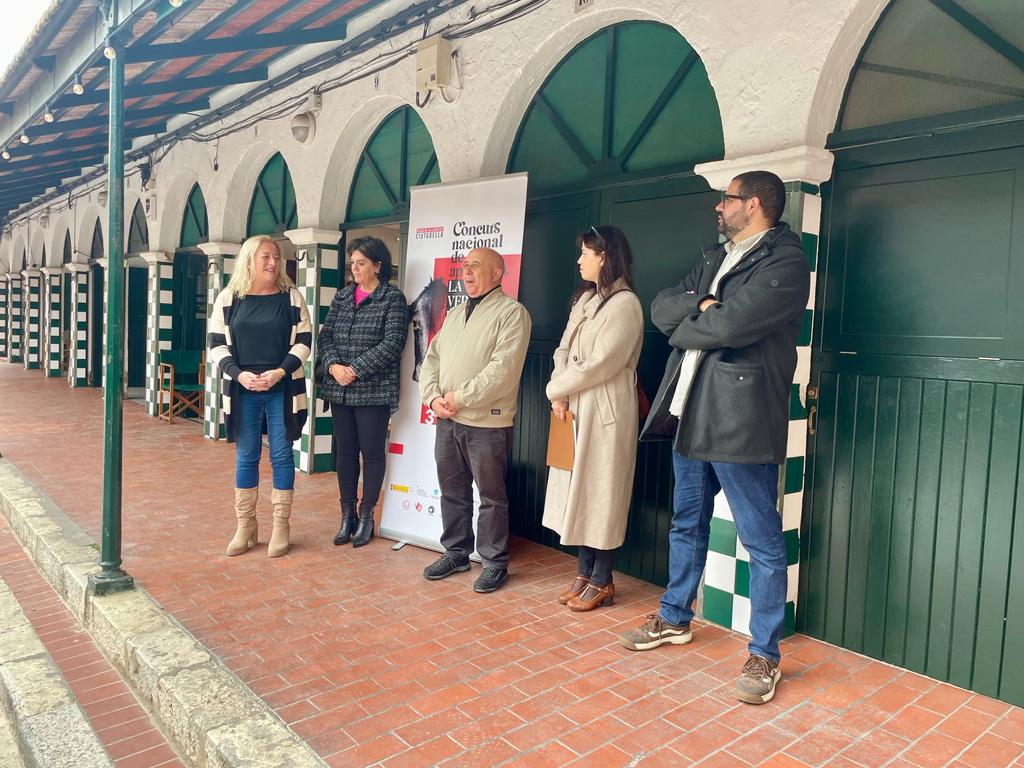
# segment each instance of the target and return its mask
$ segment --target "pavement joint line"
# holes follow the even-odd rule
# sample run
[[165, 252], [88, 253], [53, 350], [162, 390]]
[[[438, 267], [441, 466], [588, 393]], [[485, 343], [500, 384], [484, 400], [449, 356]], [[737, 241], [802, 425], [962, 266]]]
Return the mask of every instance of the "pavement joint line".
[[0, 512], [35, 565], [139, 699], [143, 701], [174, 746], [196, 768], [237, 768], [244, 766], [275, 768], [320, 768], [326, 764], [273, 710], [150, 596], [139, 584], [134, 590], [96, 598], [87, 592], [88, 574], [99, 571], [96, 546], [88, 535], [6, 459], [0, 459]]
[[0, 576], [0, 709], [12, 733], [0, 733], [0, 765], [21, 767], [56, 768], [60, 766], [88, 765], [92, 768], [114, 768], [114, 764], [99, 740], [66, 681], [52, 659], [7, 583]]

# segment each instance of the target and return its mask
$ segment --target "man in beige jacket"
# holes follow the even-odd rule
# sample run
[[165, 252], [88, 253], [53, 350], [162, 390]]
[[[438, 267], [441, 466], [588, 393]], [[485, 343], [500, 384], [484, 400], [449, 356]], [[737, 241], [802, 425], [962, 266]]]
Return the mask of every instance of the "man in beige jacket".
[[[440, 541], [445, 553], [423, 571], [425, 579], [436, 580], [470, 569], [469, 556], [476, 548], [485, 566], [474, 584], [475, 592], [492, 592], [501, 587], [508, 578], [508, 507], [506, 477], [519, 384], [531, 330], [531, 320], [526, 308], [503, 292], [500, 286], [505, 267], [501, 256], [491, 249], [479, 248], [468, 252], [462, 265], [464, 286], [469, 300], [450, 310], [439, 332], [430, 343], [421, 370], [419, 385], [422, 402], [431, 408], [436, 417], [435, 457], [440, 490], [443, 531]], [[473, 482], [479, 490], [480, 504], [476, 537], [473, 530]]]

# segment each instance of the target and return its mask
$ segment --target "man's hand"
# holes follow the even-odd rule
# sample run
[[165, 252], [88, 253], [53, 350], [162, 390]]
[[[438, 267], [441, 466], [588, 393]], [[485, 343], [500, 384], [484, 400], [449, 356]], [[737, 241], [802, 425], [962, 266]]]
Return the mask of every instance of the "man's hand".
[[705, 312], [709, 308], [714, 305], [718, 303], [715, 298], [710, 297], [701, 301], [698, 306], [700, 312]]
[[567, 413], [569, 404], [568, 401], [552, 401], [551, 406], [553, 412], [559, 420], [564, 421]]
[[451, 418], [456, 414], [455, 410], [451, 409], [448, 404], [446, 398], [438, 396], [433, 399], [430, 404], [430, 408], [437, 417], [446, 419]]
[[444, 395], [445, 405], [453, 415], [459, 411], [460, 406], [456, 398], [454, 391], [450, 390]]

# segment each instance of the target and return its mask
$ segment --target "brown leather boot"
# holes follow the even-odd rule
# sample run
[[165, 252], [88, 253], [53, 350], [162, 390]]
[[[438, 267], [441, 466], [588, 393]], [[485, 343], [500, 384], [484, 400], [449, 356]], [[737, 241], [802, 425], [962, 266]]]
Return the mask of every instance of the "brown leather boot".
[[271, 537], [268, 547], [268, 557], [277, 557], [283, 555], [289, 551], [290, 545], [289, 539], [290, 533], [290, 518], [293, 496], [293, 491], [273, 489], [271, 497], [273, 509], [273, 525]]
[[593, 610], [598, 607], [612, 605], [614, 601], [615, 589], [613, 581], [601, 586], [590, 583], [579, 595], [568, 600], [567, 605], [573, 612], [584, 612]]
[[226, 549], [226, 556], [236, 556], [246, 552], [257, 543], [258, 526], [256, 516], [256, 506], [258, 495], [258, 487], [244, 489], [240, 488], [235, 488], [235, 508], [237, 524], [237, 528], [233, 538]]

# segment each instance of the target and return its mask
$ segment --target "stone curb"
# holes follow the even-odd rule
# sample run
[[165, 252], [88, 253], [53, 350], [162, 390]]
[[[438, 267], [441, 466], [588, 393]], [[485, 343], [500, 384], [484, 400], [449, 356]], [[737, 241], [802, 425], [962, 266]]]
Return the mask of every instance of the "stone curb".
[[97, 550], [87, 535], [8, 461], [0, 458], [0, 511], [38, 568], [84, 626], [99, 647], [155, 717], [179, 751], [195, 768], [309, 768], [325, 766], [324, 762], [258, 697], [141, 588], [97, 598], [87, 593], [87, 574], [98, 571]]
[[7, 766], [32, 766], [40, 768], [62, 768], [83, 765], [98, 768], [115, 768], [113, 763], [97, 737], [64, 678], [52, 660], [7, 584], [0, 577], [0, 708], [13, 730], [14, 745], [0, 741], [0, 764]]

